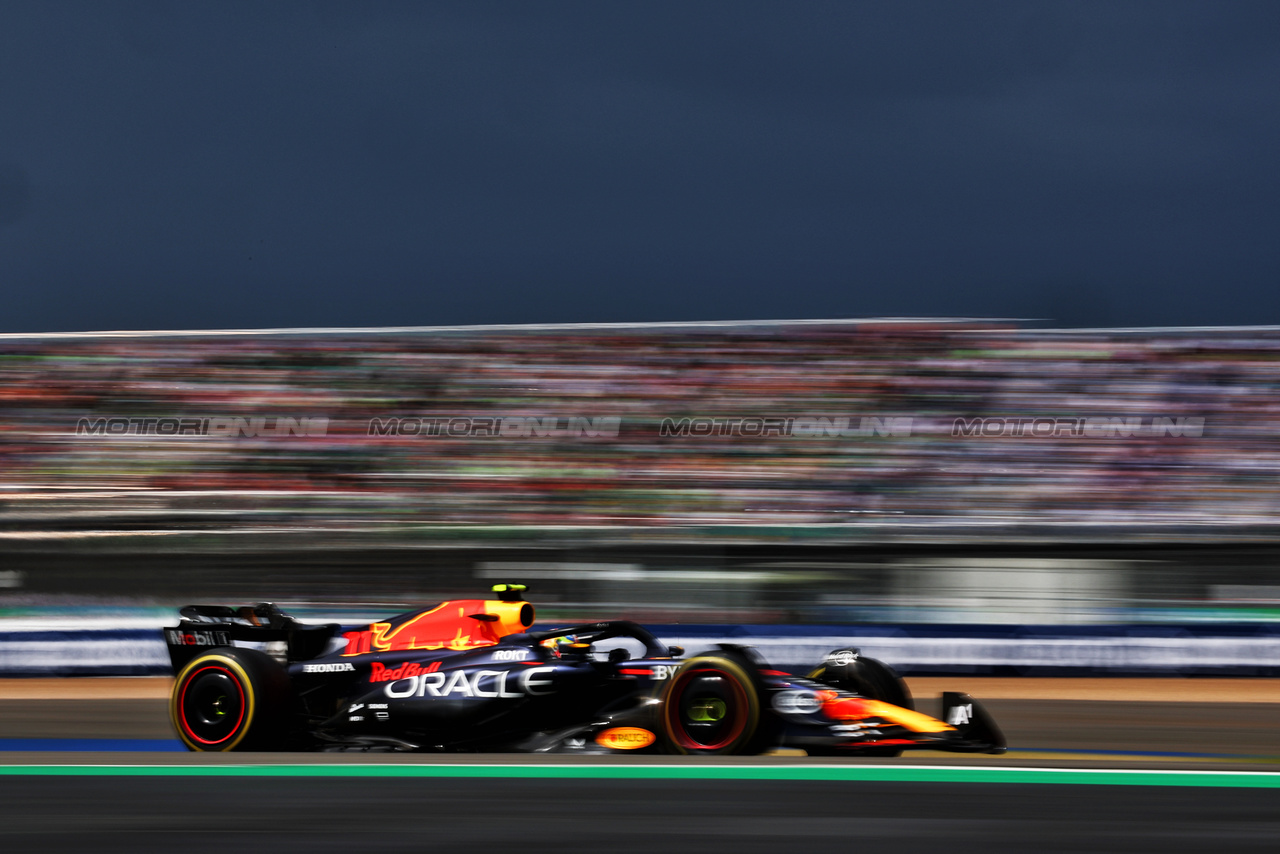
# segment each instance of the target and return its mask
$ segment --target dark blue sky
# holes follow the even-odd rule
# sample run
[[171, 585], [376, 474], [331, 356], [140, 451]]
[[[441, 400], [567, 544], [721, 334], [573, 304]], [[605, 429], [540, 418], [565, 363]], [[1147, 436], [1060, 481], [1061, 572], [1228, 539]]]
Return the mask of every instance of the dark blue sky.
[[0, 2], [0, 331], [940, 315], [1043, 317], [1068, 325], [1280, 323], [1280, 3], [1213, 2], [555, 3], [222, 3]]

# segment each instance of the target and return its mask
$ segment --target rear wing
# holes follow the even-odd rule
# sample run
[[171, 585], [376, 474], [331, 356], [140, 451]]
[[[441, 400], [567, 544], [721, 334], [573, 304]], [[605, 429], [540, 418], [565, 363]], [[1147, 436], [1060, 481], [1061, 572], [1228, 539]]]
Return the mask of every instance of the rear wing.
[[180, 610], [181, 620], [178, 625], [163, 628], [164, 640], [175, 674], [202, 652], [215, 647], [236, 646], [260, 649], [284, 663], [312, 659], [325, 653], [330, 641], [341, 628], [338, 624], [305, 624], [286, 614], [272, 603], [261, 603], [257, 605], [238, 608], [215, 605], [189, 605]]

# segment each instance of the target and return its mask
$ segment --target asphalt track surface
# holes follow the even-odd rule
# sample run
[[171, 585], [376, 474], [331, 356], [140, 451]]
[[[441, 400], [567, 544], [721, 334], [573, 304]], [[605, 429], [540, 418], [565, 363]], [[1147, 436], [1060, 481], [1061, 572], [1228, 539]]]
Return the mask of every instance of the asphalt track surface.
[[[0, 699], [0, 746], [20, 747], [0, 754], [0, 851], [223, 851], [249, 847], [275, 851], [436, 850], [443, 846], [512, 847], [529, 852], [774, 852], [797, 845], [897, 851], [1275, 851], [1280, 840], [1280, 703], [1231, 701], [1227, 694], [1202, 702], [996, 698], [987, 703], [1014, 747], [1005, 757], [913, 753], [898, 760], [815, 759], [794, 755], [718, 759], [632, 756], [572, 761], [561, 757], [280, 754], [191, 754], [163, 750], [172, 743], [163, 700], [157, 696], [12, 699]], [[67, 748], [111, 745], [149, 749], [82, 753]]]
[[1132, 852], [1275, 851], [1280, 834], [1280, 791], [1273, 788], [1162, 787], [1158, 786], [710, 779], [615, 779], [324, 777], [214, 777], [0, 776], [0, 840], [7, 851], [179, 851], [189, 854], [246, 850], [327, 852], [358, 851], [517, 850], [527, 852], [698, 852], [704, 854], [814, 850], [909, 852], [969, 851], [1026, 852]]

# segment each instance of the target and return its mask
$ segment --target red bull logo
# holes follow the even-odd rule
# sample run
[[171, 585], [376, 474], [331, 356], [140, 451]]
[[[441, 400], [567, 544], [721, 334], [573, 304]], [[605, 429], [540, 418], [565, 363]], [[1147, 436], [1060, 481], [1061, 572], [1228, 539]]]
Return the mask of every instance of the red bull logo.
[[372, 662], [369, 680], [372, 683], [388, 682], [418, 676], [424, 673], [431, 673], [437, 671], [440, 665], [440, 661], [435, 661], [425, 667], [415, 662], [408, 662], [394, 668], [388, 668], [380, 662]]

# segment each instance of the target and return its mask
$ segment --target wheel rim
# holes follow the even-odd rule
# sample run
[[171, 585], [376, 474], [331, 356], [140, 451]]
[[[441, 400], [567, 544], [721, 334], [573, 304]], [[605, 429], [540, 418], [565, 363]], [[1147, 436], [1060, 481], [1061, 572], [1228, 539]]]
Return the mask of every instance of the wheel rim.
[[196, 669], [185, 681], [179, 700], [178, 716], [185, 734], [202, 745], [213, 746], [225, 743], [236, 735], [244, 721], [246, 705], [244, 689], [240, 681], [231, 670], [221, 665], [212, 664]]
[[683, 749], [695, 751], [712, 751], [725, 749], [733, 745], [745, 731], [750, 713], [747, 693], [739, 678], [734, 674], [715, 666], [693, 668], [678, 676], [669, 698], [667, 712], [675, 740]]

